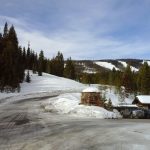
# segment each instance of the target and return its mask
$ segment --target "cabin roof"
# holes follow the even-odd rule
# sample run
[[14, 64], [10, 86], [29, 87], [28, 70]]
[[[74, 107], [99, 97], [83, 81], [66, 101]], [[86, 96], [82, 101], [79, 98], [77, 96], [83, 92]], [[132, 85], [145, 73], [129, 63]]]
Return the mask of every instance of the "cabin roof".
[[138, 95], [140, 96], [136, 96], [136, 98], [140, 103], [145, 104], [150, 104], [150, 95]]
[[99, 89], [98, 89], [95, 87], [89, 87], [85, 89], [81, 92], [86, 92], [84, 93], [89, 92], [89, 93], [92, 92], [90, 93], [94, 92], [96, 93], [100, 92]]

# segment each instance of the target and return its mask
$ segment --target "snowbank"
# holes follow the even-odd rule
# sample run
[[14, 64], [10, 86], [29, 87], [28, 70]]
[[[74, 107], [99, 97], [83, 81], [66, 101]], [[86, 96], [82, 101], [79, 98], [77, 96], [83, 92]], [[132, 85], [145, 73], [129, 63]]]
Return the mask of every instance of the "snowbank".
[[70, 94], [65, 94], [61, 95], [56, 98], [50, 99], [49, 103], [45, 104], [44, 108], [45, 108], [46, 111], [55, 112], [59, 113], [60, 114], [65, 114], [77, 117], [91, 117], [103, 119], [106, 118], [119, 118], [121, 117], [119, 113], [117, 111], [113, 112], [108, 111], [105, 109], [101, 107], [95, 106], [93, 106], [79, 105], [80, 101], [81, 94], [79, 93], [68, 93]]

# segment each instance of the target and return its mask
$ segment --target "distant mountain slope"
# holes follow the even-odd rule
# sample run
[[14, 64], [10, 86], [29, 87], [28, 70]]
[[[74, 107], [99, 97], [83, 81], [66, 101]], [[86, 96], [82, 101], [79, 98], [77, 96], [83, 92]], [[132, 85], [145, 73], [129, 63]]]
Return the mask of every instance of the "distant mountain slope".
[[[148, 64], [150, 67], [150, 61], [146, 61]], [[145, 60], [141, 63], [144, 64]]]
[[[122, 64], [125, 69], [128, 65], [128, 63], [124, 61], [117, 61]], [[133, 67], [135, 66], [131, 66], [131, 70], [136, 72], [140, 69]]]
[[102, 72], [107, 71], [105, 72], [112, 70], [114, 67], [117, 70], [123, 71], [127, 66], [129, 64], [131, 66], [131, 70], [137, 72], [141, 66], [144, 62], [145, 61], [147, 61], [150, 66], [150, 60], [134, 59], [115, 59], [117, 60], [110, 59], [106, 59], [104, 60], [76, 60], [74, 61], [77, 74], [78, 73], [90, 73], [88, 74]]
[[95, 62], [94, 63], [102, 67], [112, 70], [114, 68], [117, 70], [121, 70], [115, 66], [115, 65], [110, 62], [107, 62], [97, 61]]

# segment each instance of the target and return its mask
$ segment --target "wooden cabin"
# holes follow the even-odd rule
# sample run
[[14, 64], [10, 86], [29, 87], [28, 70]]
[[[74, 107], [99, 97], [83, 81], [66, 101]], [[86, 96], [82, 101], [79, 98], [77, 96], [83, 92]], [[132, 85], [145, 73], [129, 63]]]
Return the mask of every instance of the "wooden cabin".
[[96, 88], [94, 87], [90, 87], [82, 91], [81, 99], [81, 103], [79, 104], [90, 105], [91, 105], [103, 107], [104, 105], [102, 99], [100, 95], [100, 91]]
[[150, 109], [150, 95], [139, 95], [141, 96], [136, 96], [133, 102], [131, 103], [134, 104], [135, 104], [139, 107], [144, 109], [148, 109], [146, 110]]

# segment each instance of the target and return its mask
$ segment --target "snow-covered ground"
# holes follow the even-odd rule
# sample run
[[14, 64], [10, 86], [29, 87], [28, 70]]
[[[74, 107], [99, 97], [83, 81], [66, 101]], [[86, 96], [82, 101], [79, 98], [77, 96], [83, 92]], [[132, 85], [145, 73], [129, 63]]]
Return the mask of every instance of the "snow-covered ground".
[[[126, 68], [128, 64], [126, 62], [122, 61], [117, 61], [119, 62]], [[130, 66], [131, 70], [135, 72], [136, 72], [140, 70], [132, 66]]]
[[[115, 118], [119, 117], [118, 113], [116, 112], [110, 112], [100, 107], [79, 105], [81, 97], [81, 92], [89, 86], [80, 83], [73, 80], [68, 79], [44, 73], [43, 72], [43, 76], [38, 76], [37, 74], [33, 74], [30, 70], [31, 82], [32, 83], [27, 83], [25, 82], [21, 84], [21, 92], [19, 93], [0, 93], [0, 102], [9, 102], [18, 101], [24, 99], [28, 99], [40, 97], [51, 97], [56, 96], [53, 98], [48, 98], [50, 99], [42, 104], [40, 104], [44, 106], [45, 110], [50, 111], [56, 112], [61, 114], [65, 114], [73, 116], [87, 117], [106, 118]], [[102, 85], [90, 85], [99, 89], [102, 96], [106, 98], [106, 100], [111, 100], [113, 105], [117, 105], [121, 102], [131, 103], [133, 101], [133, 97], [131, 96], [122, 98], [116, 91], [115, 87], [108, 86]]]
[[[80, 101], [81, 91], [87, 87], [84, 85], [71, 80], [66, 79], [46, 74], [41, 77], [32, 74], [31, 83], [23, 83], [21, 93], [11, 94], [11, 93], [6, 94], [8, 99], [12, 94], [15, 101], [17, 99], [25, 98], [25, 101], [18, 101], [10, 105], [10, 103], [0, 103], [0, 145], [0, 149], [5, 150], [5, 149], [18, 150], [16, 149], [33, 150], [63, 150], [83, 150], [88, 149], [93, 150], [106, 149], [108, 150], [113, 149], [117, 150], [121, 149], [128, 150], [130, 149], [135, 150], [149, 150], [150, 144], [150, 135], [149, 120], [123, 119], [117, 119], [113, 120], [105, 119], [94, 119], [97, 118], [110, 118], [118, 116], [120, 115], [116, 112], [110, 112], [100, 107], [79, 105]], [[99, 88], [101, 94], [106, 96], [107, 99], [111, 98], [113, 104], [118, 103], [118, 95], [115, 91], [115, 87], [100, 85], [90, 85]], [[61, 95], [51, 98], [35, 98], [35, 96], [42, 95], [49, 93], [53, 95], [58, 93]], [[46, 110], [51, 112], [44, 112], [40, 105]], [[5, 94], [0, 93], [1, 99], [3, 98]], [[29, 99], [26, 99], [30, 96], [34, 98]], [[62, 90], [64, 94], [60, 94]], [[17, 98], [13, 95], [17, 94]], [[94, 90], [94, 88], [89, 88]], [[9, 99], [12, 100], [12, 97]]]
[[[92, 106], [79, 105], [81, 97], [81, 93], [66, 93], [61, 95], [60, 95], [57, 97], [49, 99], [49, 101], [45, 103], [42, 104], [46, 111], [55, 112], [59, 113], [60, 114], [65, 114], [73, 116], [87, 117], [104, 118], [119, 118], [120, 116], [117, 111], [113, 112], [108, 111], [100, 107]], [[85, 91], [94, 90], [99, 89], [100, 92], [102, 97], [105, 97], [107, 103], [110, 99], [111, 101], [113, 106], [117, 106], [122, 103], [127, 104], [131, 104], [134, 99], [134, 95], [128, 95], [128, 97], [127, 98], [124, 94], [126, 93], [121, 93], [119, 94], [114, 86], [98, 85], [91, 85], [90, 87], [82, 91], [86, 92]], [[121, 95], [123, 94], [124, 96]]]
[[30, 71], [31, 83], [23, 82], [21, 85], [21, 89], [20, 93], [0, 93], [0, 102], [3, 98], [4, 99], [11, 97], [12, 101], [14, 99], [20, 99], [36, 97], [40, 97], [50, 95], [55, 95], [58, 93], [63, 93], [67, 91], [68, 92], [79, 92], [83, 90], [86, 86], [80, 83], [73, 80], [68, 79], [60, 77], [59, 77], [45, 73], [43, 73], [43, 76], [38, 76], [38, 74], [33, 74], [32, 71]]
[[93, 84], [95, 85], [90, 85], [97, 88], [98, 88], [100, 92], [102, 97], [104, 97], [107, 101], [110, 100], [111, 100], [113, 106], [116, 106], [122, 103], [132, 104], [133, 99], [134, 101], [135, 96], [133, 94], [129, 94], [128, 92], [128, 94], [124, 92], [124, 88], [122, 86], [122, 90], [119, 92], [116, 88], [115, 86], [105, 85], [97, 84]]
[[120, 69], [118, 68], [114, 65], [110, 63], [106, 62], [105, 62], [98, 61], [94, 63], [102, 67], [112, 70], [114, 67], [117, 71], [118, 70]]
[[105, 109], [101, 107], [93, 106], [80, 105], [80, 101], [81, 95], [80, 93], [69, 93], [67, 94], [63, 94], [55, 98], [51, 99], [50, 99], [48, 103], [43, 103], [42, 105], [45, 109], [47, 111], [60, 113], [58, 114], [65, 114], [78, 117], [91, 117], [104, 119], [105, 118], [119, 118], [121, 117], [119, 113], [116, 111], [112, 112], [108, 111]]

